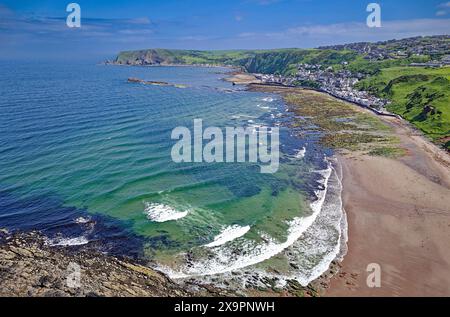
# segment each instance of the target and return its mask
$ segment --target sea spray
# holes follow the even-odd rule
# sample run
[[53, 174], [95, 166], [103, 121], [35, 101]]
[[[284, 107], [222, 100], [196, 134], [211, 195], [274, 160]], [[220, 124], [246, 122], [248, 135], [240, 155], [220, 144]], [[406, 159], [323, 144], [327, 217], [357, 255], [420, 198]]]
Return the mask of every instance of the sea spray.
[[297, 160], [298, 159], [303, 159], [305, 157], [306, 153], [306, 147], [301, 148], [303, 149], [298, 150], [298, 151], [295, 156]]

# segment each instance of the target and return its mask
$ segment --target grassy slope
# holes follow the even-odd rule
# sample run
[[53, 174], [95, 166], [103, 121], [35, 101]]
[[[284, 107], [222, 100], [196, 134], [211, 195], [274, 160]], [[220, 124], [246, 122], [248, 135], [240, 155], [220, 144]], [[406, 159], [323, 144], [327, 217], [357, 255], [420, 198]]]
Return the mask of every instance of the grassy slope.
[[349, 64], [348, 69], [355, 73], [361, 73], [372, 76], [379, 74], [382, 69], [390, 68], [392, 67], [407, 66], [413, 63], [417, 63], [426, 62], [430, 60], [430, 56], [414, 56], [407, 58], [397, 59], [393, 59], [378, 61], [372, 61], [364, 59], [363, 56], [358, 56]]
[[[437, 69], [433, 68], [399, 67], [389, 67], [391, 68], [382, 69], [380, 73], [365, 80], [359, 84], [359, 88], [367, 90], [377, 95], [390, 99], [392, 102], [388, 109], [403, 116], [417, 127], [436, 141], [443, 144], [450, 150], [450, 143], [447, 139], [450, 135], [450, 67], [446, 67]], [[433, 108], [427, 108], [428, 105]]]

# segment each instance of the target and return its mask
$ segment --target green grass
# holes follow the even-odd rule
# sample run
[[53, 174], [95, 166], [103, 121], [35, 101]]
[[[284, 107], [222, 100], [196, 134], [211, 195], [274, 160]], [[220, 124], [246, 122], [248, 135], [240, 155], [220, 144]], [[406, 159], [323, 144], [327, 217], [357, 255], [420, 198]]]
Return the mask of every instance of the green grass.
[[388, 147], [379, 147], [371, 150], [368, 154], [372, 156], [381, 156], [391, 158], [395, 158], [403, 156], [407, 153], [404, 149], [396, 147], [392, 147], [386, 146]]
[[390, 67], [392, 68], [382, 69], [379, 74], [362, 81], [358, 85], [359, 89], [367, 90], [376, 95], [391, 100], [392, 104], [388, 106], [389, 110], [402, 116], [413, 124], [427, 135], [438, 143], [449, 149], [448, 138], [450, 135], [450, 67], [436, 68], [410, 67]]
[[368, 75], [376, 75], [380, 73], [384, 69], [395, 67], [399, 67], [411, 65], [409, 64], [414, 63], [426, 62], [430, 60], [430, 56], [413, 56], [409, 58], [397, 59], [393, 59], [378, 61], [372, 61], [364, 59], [364, 56], [360, 55], [350, 62], [347, 69], [355, 73], [360, 73]]

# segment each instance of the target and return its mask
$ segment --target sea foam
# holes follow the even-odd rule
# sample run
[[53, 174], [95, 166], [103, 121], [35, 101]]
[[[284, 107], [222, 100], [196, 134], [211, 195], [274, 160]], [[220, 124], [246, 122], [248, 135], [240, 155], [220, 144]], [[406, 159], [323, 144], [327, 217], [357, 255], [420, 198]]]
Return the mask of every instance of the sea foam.
[[297, 154], [295, 155], [296, 159], [303, 159], [305, 157], [306, 153], [306, 147], [301, 148], [303, 149], [298, 150]]
[[173, 221], [181, 219], [185, 217], [189, 214], [190, 210], [180, 211], [175, 209], [170, 206], [164, 204], [156, 203], [151, 203], [145, 202], [145, 212], [149, 220], [160, 223], [169, 221]]
[[323, 177], [320, 182], [323, 186], [323, 190], [316, 190], [316, 200], [310, 204], [312, 214], [306, 217], [298, 217], [289, 222], [288, 234], [285, 242], [281, 243], [275, 240], [266, 234], [261, 233], [264, 242], [260, 243], [240, 237], [235, 239], [236, 244], [231, 244], [222, 245], [214, 249], [214, 255], [207, 259], [191, 263], [180, 270], [176, 270], [166, 267], [158, 267], [173, 279], [206, 276], [227, 273], [248, 267], [259, 263], [269, 259], [284, 251], [296, 242], [313, 224], [321, 212], [327, 192], [327, 184], [333, 170], [330, 162], [327, 170], [316, 171]]
[[78, 237], [72, 238], [62, 238], [48, 239], [46, 242], [47, 245], [52, 246], [79, 246], [84, 245], [89, 243], [89, 241], [86, 237], [82, 236]]
[[91, 218], [89, 217], [79, 217], [73, 221], [78, 224], [86, 224], [90, 222], [91, 220]]
[[250, 226], [246, 226], [242, 227], [237, 225], [233, 225], [233, 226], [226, 227], [221, 233], [214, 238], [214, 241], [206, 245], [205, 246], [210, 248], [219, 246], [243, 236], [252, 228]]

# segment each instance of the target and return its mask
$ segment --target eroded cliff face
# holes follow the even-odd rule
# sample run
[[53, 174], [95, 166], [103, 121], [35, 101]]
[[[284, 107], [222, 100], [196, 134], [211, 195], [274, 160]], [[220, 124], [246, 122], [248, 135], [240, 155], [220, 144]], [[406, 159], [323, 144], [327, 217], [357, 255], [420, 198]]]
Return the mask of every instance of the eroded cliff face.
[[121, 52], [116, 58], [112, 64], [121, 65], [143, 66], [160, 65], [166, 65], [181, 64], [184, 62], [178, 59], [173, 52], [168, 50], [154, 49], [147, 50], [133, 51], [125, 52]]

